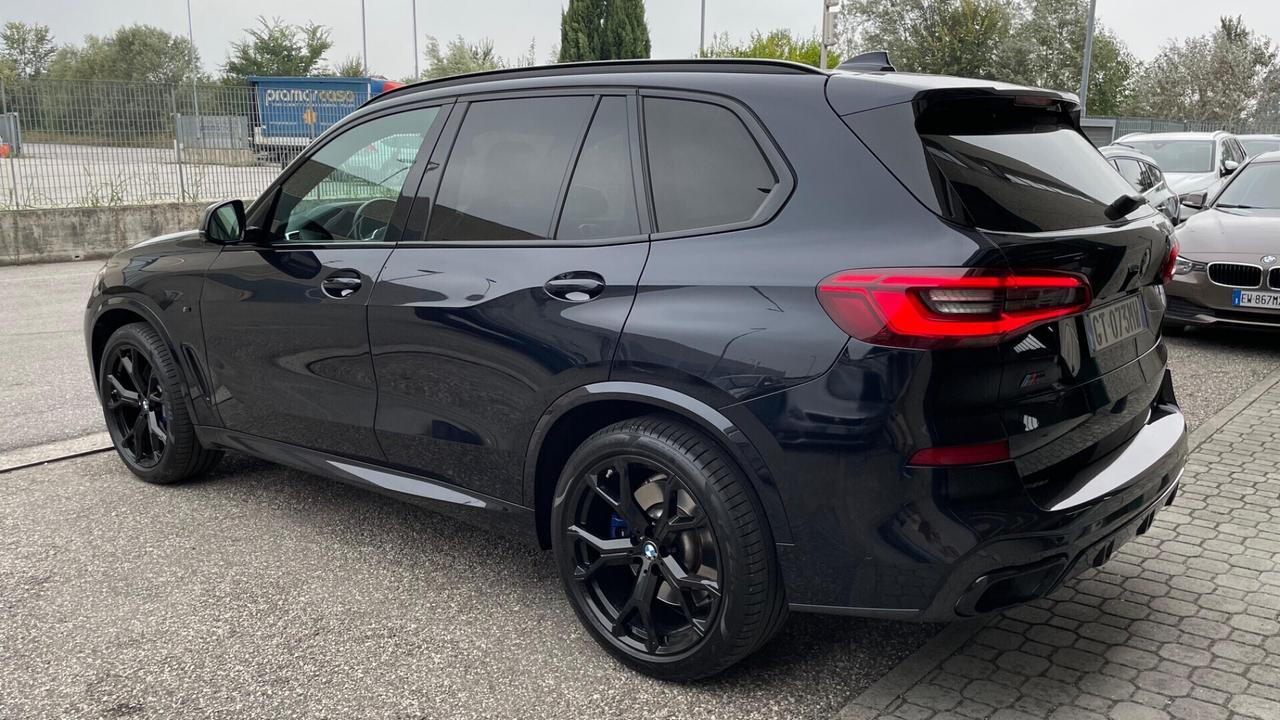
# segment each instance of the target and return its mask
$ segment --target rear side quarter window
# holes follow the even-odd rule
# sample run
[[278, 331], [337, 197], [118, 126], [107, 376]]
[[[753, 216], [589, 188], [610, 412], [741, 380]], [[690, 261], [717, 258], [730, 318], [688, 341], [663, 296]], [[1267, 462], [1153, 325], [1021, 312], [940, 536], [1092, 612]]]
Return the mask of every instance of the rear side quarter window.
[[646, 149], [657, 234], [728, 230], [766, 222], [789, 194], [792, 180], [775, 148], [762, 142], [739, 114], [725, 105], [700, 99], [667, 97], [645, 97], [643, 101]]

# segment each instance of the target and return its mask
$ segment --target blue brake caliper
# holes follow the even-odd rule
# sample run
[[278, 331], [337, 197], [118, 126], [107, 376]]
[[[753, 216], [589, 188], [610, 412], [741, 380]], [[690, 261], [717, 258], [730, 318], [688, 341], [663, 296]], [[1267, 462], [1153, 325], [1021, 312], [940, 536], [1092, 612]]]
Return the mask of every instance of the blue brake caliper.
[[616, 539], [628, 536], [628, 526], [619, 515], [615, 513], [610, 517], [610, 526], [611, 538]]

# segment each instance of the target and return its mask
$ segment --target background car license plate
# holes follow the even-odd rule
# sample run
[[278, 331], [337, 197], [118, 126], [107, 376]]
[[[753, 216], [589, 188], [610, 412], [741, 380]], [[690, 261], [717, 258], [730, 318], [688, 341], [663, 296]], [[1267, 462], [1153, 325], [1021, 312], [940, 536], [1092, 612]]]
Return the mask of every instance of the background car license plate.
[[1091, 353], [1096, 353], [1146, 330], [1148, 325], [1147, 315], [1141, 297], [1137, 294], [1085, 314], [1086, 333]]
[[1233, 294], [1232, 306], [1245, 307], [1255, 307], [1280, 309], [1280, 293], [1236, 289]]

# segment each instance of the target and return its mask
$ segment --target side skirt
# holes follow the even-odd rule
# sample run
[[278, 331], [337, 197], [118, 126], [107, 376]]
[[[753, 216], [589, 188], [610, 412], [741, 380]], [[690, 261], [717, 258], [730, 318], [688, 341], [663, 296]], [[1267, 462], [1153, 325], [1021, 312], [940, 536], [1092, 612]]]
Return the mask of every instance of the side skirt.
[[435, 479], [230, 430], [207, 426], [197, 426], [197, 434], [202, 444], [231, 450], [334, 480], [364, 488], [458, 518], [468, 523], [510, 534], [523, 541], [537, 543], [534, 510]]

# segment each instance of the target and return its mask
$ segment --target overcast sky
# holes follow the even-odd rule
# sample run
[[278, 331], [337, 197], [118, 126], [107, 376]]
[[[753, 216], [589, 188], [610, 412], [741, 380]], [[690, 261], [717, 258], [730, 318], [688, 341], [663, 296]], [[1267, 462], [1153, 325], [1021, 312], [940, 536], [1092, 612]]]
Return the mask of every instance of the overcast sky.
[[[417, 0], [418, 32], [445, 40], [460, 35], [470, 39], [489, 36], [502, 56], [512, 57], [523, 53], [534, 39], [538, 62], [547, 62], [551, 47], [558, 44], [561, 0]], [[1220, 14], [1241, 14], [1249, 26], [1280, 41], [1280, 0], [1097, 0], [1100, 19], [1117, 32], [1140, 59], [1151, 59], [1167, 39], [1210, 32]], [[215, 71], [225, 61], [228, 46], [257, 15], [278, 16], [290, 22], [314, 21], [332, 27], [335, 44], [329, 55], [330, 61], [361, 53], [360, 0], [191, 0], [196, 43], [206, 70]], [[186, 0], [4, 0], [3, 18], [48, 24], [59, 42], [80, 42], [84, 34], [105, 34], [120, 26], [137, 22], [153, 24], [176, 33], [187, 33]], [[802, 34], [814, 33], [820, 18], [821, 0], [707, 0], [707, 34], [726, 32], [738, 39], [753, 30], [785, 27]], [[394, 79], [413, 73], [412, 0], [366, 0], [369, 63], [372, 69]], [[646, 0], [654, 57], [689, 57], [698, 47], [699, 0]]]

